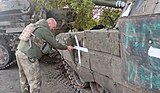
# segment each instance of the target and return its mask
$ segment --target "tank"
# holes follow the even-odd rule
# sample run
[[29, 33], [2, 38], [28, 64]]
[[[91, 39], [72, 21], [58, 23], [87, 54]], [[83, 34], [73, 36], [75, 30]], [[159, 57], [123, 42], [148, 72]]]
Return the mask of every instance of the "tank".
[[[119, 0], [93, 0], [94, 4], [118, 8], [123, 8], [122, 13], [118, 20], [116, 26], [112, 29], [87, 30], [80, 32], [73, 32], [60, 34], [58, 38], [60, 42], [70, 45], [76, 46], [74, 51], [66, 51], [64, 50], [60, 52], [64, 59], [63, 63], [67, 71], [69, 78], [74, 82], [72, 82], [75, 88], [80, 91], [87, 89], [91, 90], [91, 93], [159, 93], [160, 89], [159, 76], [160, 62], [159, 64], [160, 58], [160, 46], [159, 40], [160, 20], [159, 22], [160, 17], [159, 12], [160, 14], [160, 4], [159, 0], [129, 0], [125, 1]], [[124, 2], [119, 5], [117, 7], [117, 2]]]
[[29, 0], [0, 0], [0, 69], [4, 69], [15, 63], [15, 54], [14, 54], [19, 41], [18, 37], [26, 25], [32, 22], [34, 22], [38, 20], [43, 18], [44, 19], [51, 17], [55, 17], [58, 23], [58, 29], [57, 29], [59, 33], [64, 32], [68, 32], [72, 27], [72, 25], [70, 23], [74, 21], [75, 17], [75, 16], [72, 10], [68, 8], [57, 9], [49, 10], [45, 9], [45, 7], [41, 6], [43, 7], [39, 10], [35, 10], [34, 3]]

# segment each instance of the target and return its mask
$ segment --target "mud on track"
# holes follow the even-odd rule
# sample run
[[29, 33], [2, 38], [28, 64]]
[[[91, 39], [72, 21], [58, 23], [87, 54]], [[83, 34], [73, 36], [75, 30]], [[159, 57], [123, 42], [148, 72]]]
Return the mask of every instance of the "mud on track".
[[[41, 93], [74, 93], [73, 89], [69, 87], [69, 85], [66, 78], [62, 78], [59, 73], [61, 72], [59, 71], [61, 70], [57, 69], [58, 63], [53, 63], [49, 62], [49, 63], [44, 61], [42, 62], [40, 62], [41, 71], [42, 79], [42, 84]], [[0, 93], [20, 93], [20, 89], [18, 73], [18, 69], [17, 65], [14, 65], [9, 68], [4, 70], [0, 70]]]

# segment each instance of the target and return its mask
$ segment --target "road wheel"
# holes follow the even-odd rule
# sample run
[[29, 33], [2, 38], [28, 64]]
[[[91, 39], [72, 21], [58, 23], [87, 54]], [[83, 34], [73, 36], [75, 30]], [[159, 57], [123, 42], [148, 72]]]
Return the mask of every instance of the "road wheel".
[[13, 57], [13, 53], [12, 53], [10, 48], [6, 45], [0, 43], [0, 69], [2, 69], [6, 68], [8, 64], [12, 61]]

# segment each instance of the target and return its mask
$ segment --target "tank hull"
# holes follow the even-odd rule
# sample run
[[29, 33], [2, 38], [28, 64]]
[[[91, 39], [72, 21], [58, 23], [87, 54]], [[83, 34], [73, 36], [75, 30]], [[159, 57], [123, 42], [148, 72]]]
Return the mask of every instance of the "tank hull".
[[[143, 15], [135, 16], [121, 17], [119, 20], [119, 30], [105, 30], [107, 29], [99, 30], [88, 30], [80, 32], [76, 32], [65, 34], [61, 34], [59, 39], [63, 41], [63, 43], [67, 44], [72, 44], [73, 46], [77, 46], [77, 43], [75, 41], [75, 34], [78, 38], [78, 42], [80, 47], [87, 48], [88, 52], [81, 51], [75, 50], [73, 52], [61, 51], [61, 53], [66, 61], [77, 73], [82, 80], [82, 81], [89, 82], [94, 90], [95, 90], [95, 87], [93, 88], [93, 82], [104, 90], [110, 93], [151, 93], [149, 92], [157, 93], [160, 91], [158, 81], [159, 83], [159, 58], [160, 60], [159, 54], [159, 34], [160, 15]], [[80, 56], [78, 56], [78, 52], [80, 52]], [[81, 62], [78, 62], [80, 58]]]

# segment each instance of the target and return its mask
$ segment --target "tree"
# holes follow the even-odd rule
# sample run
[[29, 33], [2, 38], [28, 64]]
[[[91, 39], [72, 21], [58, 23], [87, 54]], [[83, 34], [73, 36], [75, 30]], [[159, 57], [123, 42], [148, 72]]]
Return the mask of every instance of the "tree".
[[108, 28], [113, 28], [115, 26], [119, 16], [120, 16], [121, 12], [121, 10], [119, 9], [117, 9], [109, 7], [105, 7], [103, 10], [102, 14], [100, 16], [99, 23], [104, 25]]
[[95, 6], [92, 2], [92, 0], [32, 0], [38, 4], [37, 10], [39, 8], [40, 8], [41, 3], [48, 9], [58, 8], [62, 8], [66, 6], [68, 6], [70, 8], [74, 9], [74, 10], [76, 13], [76, 19], [74, 23], [74, 28], [80, 29], [84, 28], [82, 29], [88, 29], [92, 28], [95, 25], [102, 24], [106, 26], [107, 27], [111, 27], [115, 24], [116, 20], [120, 13], [120, 11], [116, 9], [112, 8], [108, 8], [108, 7], [103, 8], [100, 18], [101, 19], [94, 19], [93, 16], [93, 10], [95, 7]]
[[90, 28], [97, 23], [95, 22], [97, 21], [93, 20], [93, 11], [92, 11], [94, 7], [94, 4], [90, 1], [92, 0], [72, 0], [71, 3], [71, 8], [73, 8], [76, 12], [77, 15], [75, 23], [75, 27], [79, 29], [80, 28], [86, 29], [90, 29]]

